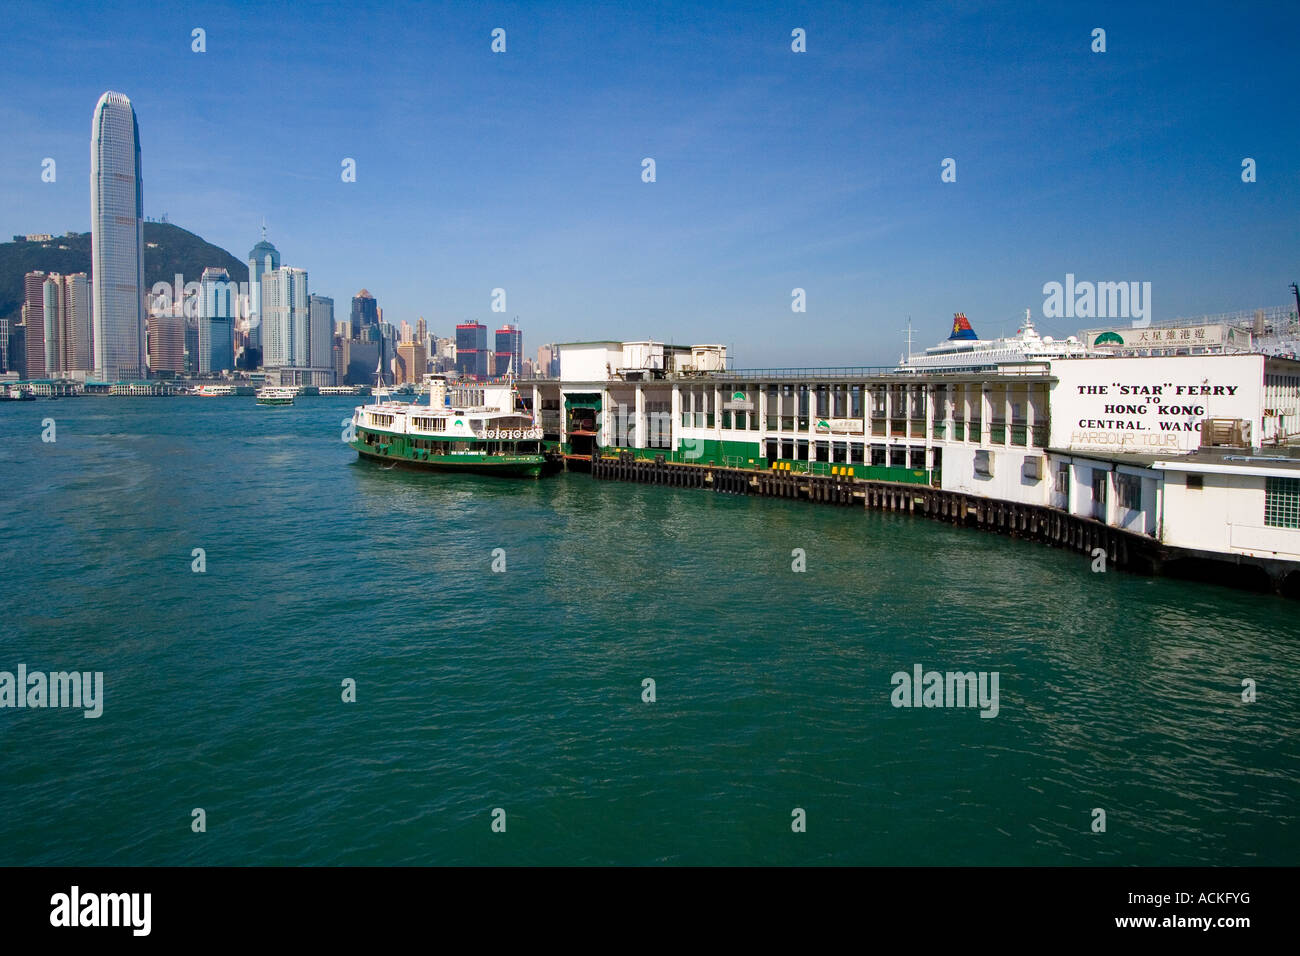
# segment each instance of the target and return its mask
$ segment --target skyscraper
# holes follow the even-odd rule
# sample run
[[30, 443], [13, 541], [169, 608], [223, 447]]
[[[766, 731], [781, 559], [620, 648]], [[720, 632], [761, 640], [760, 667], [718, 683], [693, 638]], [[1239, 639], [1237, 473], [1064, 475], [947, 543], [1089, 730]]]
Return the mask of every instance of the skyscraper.
[[249, 339], [248, 348], [256, 351], [259, 365], [263, 346], [263, 340], [261, 324], [261, 302], [260, 285], [261, 279], [265, 274], [279, 269], [281, 264], [280, 255], [276, 247], [266, 239], [266, 226], [262, 226], [262, 238], [250, 251], [248, 260], [249, 270]]
[[268, 368], [309, 366], [309, 310], [308, 275], [305, 270], [289, 267], [283, 267], [261, 276], [261, 297], [263, 365]]
[[47, 377], [60, 377], [76, 371], [91, 371], [92, 345], [90, 284], [85, 273], [66, 275], [49, 273], [42, 284], [43, 342], [43, 366]]
[[330, 297], [311, 294], [310, 299], [308, 365], [314, 368], [334, 368], [334, 300]]
[[516, 376], [522, 375], [522, 333], [517, 327], [511, 324], [507, 324], [495, 331], [495, 351], [496, 355], [495, 370], [497, 375], [503, 375], [510, 371]]
[[461, 323], [456, 326], [456, 372], [463, 376], [484, 380], [488, 375], [487, 362], [487, 327], [480, 323]]
[[[151, 295], [147, 323], [147, 350], [150, 372], [154, 375], [180, 375], [186, 373], [187, 337], [188, 328], [183, 299], [172, 304], [166, 296], [154, 299]], [[197, 336], [192, 348], [197, 352]]]
[[231, 281], [226, 269], [210, 267], [202, 272], [198, 324], [198, 337], [197, 346], [198, 356], [197, 371], [202, 374], [234, 369], [233, 336], [234, 315], [238, 290]]
[[24, 343], [26, 358], [23, 374], [26, 379], [40, 379], [46, 377], [45, 327], [44, 316], [44, 284], [47, 273], [40, 271], [33, 271], [25, 274], [24, 285], [24, 300], [21, 311], [21, 317], [24, 329]]
[[95, 109], [92, 124], [91, 161], [91, 205], [94, 369], [96, 376], [105, 382], [146, 376], [146, 347], [144, 295], [142, 179], [138, 124], [131, 102], [124, 94], [108, 91], [101, 96]]
[[376, 299], [363, 287], [352, 300], [351, 319], [351, 334], [353, 339], [369, 339], [368, 330], [372, 327], [377, 327], [379, 323], [379, 314]]

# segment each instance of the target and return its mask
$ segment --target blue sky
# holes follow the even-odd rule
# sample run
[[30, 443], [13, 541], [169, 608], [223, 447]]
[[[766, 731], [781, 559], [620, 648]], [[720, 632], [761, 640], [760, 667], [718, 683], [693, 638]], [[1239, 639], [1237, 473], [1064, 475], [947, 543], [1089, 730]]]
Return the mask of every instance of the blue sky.
[[[739, 366], [880, 364], [897, 361], [910, 314], [919, 348], [947, 336], [953, 311], [965, 311], [982, 337], [1012, 333], [1025, 307], [1041, 317], [1046, 281], [1151, 281], [1154, 319], [1286, 303], [1289, 282], [1300, 279], [1300, 8], [1289, 4], [803, 3], [115, 4], [12, 3], [0, 41], [0, 234], [89, 230], [89, 135], [94, 102], [109, 88], [131, 96], [141, 128], [146, 216], [168, 218], [245, 259], [264, 219], [285, 263], [309, 270], [312, 291], [333, 296], [340, 317], [359, 288], [374, 292], [388, 322], [425, 318], [440, 335], [469, 317], [493, 325], [518, 318], [529, 354], [546, 341], [643, 338], [728, 344]], [[191, 53], [191, 28], [206, 29], [207, 53]], [[41, 183], [41, 159], [57, 160], [58, 182]], [[1039, 320], [1044, 332], [1070, 334], [1076, 322]], [[490, 312], [495, 287], [507, 290], [507, 314]], [[791, 312], [792, 288], [806, 289], [807, 313]], [[1242, 158], [1257, 160], [1257, 182], [1241, 182]], [[505, 28], [507, 52], [491, 53], [491, 30]], [[356, 159], [357, 182], [341, 182], [342, 158]], [[642, 158], [656, 159], [657, 182], [641, 182]], [[956, 159], [957, 182], [941, 183], [941, 161]], [[793, 28], [807, 31], [807, 53], [791, 52]], [[1093, 27], [1106, 29], [1106, 53], [1091, 52]]]

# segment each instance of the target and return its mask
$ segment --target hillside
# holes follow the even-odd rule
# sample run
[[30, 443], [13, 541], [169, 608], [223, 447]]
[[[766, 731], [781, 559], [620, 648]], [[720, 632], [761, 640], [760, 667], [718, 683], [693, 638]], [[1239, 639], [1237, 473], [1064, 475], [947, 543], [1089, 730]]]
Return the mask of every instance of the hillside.
[[[206, 267], [226, 268], [234, 282], [246, 282], [248, 277], [247, 264], [196, 235], [170, 223], [145, 222], [143, 227], [145, 244], [144, 265], [146, 288], [159, 281], [172, 282], [176, 273], [181, 273], [187, 281], [197, 281]], [[64, 273], [91, 272], [91, 233], [57, 236], [49, 242], [0, 242], [0, 318], [8, 317], [15, 323], [20, 316], [25, 273], [35, 270]]]

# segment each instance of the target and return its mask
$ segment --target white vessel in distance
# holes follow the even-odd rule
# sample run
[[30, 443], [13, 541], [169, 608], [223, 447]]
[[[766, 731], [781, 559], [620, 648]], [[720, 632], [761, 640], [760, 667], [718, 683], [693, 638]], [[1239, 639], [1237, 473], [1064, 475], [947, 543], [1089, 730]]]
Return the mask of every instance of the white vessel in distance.
[[901, 359], [898, 368], [899, 372], [966, 371], [983, 371], [997, 368], [1002, 365], [1060, 358], [1097, 357], [1106, 353], [1088, 347], [1073, 335], [1060, 342], [1049, 336], [1040, 336], [1034, 326], [1030, 310], [1026, 309], [1024, 321], [1014, 337], [980, 340], [964, 313], [955, 313], [952, 331], [947, 340], [920, 353]]
[[264, 385], [256, 394], [256, 404], [267, 406], [280, 406], [293, 405], [295, 397], [298, 393], [298, 388], [291, 386], [276, 386]]

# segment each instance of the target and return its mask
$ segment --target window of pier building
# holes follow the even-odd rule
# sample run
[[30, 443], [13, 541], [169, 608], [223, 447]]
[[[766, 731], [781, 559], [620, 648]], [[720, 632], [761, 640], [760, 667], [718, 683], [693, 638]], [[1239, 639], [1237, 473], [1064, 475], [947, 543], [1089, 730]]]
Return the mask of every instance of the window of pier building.
[[1266, 477], [1265, 490], [1264, 522], [1266, 526], [1286, 528], [1300, 528], [1300, 479], [1281, 477]]
[[1115, 478], [1116, 486], [1116, 498], [1120, 507], [1130, 510], [1141, 510], [1141, 478], [1135, 475], [1123, 473], [1117, 473]]
[[885, 466], [887, 462], [887, 457], [886, 446], [882, 444], [872, 444], [870, 447], [870, 465], [878, 467]]
[[644, 437], [645, 443], [644, 447], [653, 448], [672, 448], [672, 426], [671, 401], [647, 401], [645, 407], [647, 432]]

